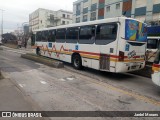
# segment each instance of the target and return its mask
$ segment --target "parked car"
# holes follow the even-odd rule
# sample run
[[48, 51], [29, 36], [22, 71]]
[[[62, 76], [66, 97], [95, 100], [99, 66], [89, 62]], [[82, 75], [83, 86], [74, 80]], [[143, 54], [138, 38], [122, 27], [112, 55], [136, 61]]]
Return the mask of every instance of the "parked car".
[[156, 55], [152, 68], [152, 72], [153, 70], [152, 75], [152, 79], [153, 83], [159, 86], [160, 86], [160, 50], [159, 50]]

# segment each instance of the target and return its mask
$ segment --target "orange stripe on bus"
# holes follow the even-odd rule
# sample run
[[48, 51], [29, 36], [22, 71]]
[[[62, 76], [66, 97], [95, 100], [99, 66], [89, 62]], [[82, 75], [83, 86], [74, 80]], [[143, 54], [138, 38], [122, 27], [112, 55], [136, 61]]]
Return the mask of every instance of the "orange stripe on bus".
[[[36, 46], [39, 47], [44, 51], [45, 54], [45, 51], [49, 51], [48, 52], [48, 54], [52, 54], [53, 53], [52, 52], [56, 53], [58, 57], [60, 53], [65, 54], [71, 54], [75, 52], [78, 53], [83, 54], [83, 56], [90, 58], [96, 59], [100, 59], [99, 58], [101, 54], [99, 53], [89, 52], [83, 51], [73, 50], [69, 51], [68, 49], [64, 49], [63, 44], [60, 49], [61, 50], [56, 50], [55, 44], [52, 48], [53, 49], [48, 49], [48, 48], [47, 44], [45, 48], [42, 44], [42, 46]], [[129, 57], [125, 56], [124, 55], [125, 60], [120, 62], [135, 62], [133, 61], [137, 62], [136, 61], [142, 62], [145, 60], [143, 59], [138, 59], [134, 60], [126, 59]], [[119, 61], [117, 59], [121, 57], [120, 56], [114, 55], [109, 55], [110, 57], [110, 60], [115, 62]], [[140, 56], [135, 56], [132, 58], [140, 58]], [[111, 59], [111, 58], [116, 58], [116, 61], [115, 59]], [[107, 54], [103, 54], [106, 55], [107, 57]], [[50, 53], [49, 52], [51, 52], [52, 53]]]

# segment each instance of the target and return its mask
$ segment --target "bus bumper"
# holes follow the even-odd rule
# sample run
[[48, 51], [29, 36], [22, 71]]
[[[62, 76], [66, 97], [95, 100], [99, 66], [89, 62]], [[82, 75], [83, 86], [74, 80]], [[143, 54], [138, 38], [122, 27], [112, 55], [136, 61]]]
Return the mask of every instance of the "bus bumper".
[[116, 64], [116, 73], [129, 72], [140, 70], [144, 68], [145, 66], [145, 61], [143, 62], [138, 62], [126, 63], [120, 62]]

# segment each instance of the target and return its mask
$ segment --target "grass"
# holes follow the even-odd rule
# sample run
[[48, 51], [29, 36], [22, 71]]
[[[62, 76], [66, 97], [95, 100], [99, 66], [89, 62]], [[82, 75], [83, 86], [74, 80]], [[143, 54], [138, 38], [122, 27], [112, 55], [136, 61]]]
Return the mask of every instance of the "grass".
[[4, 46], [12, 48], [17, 49], [17, 45], [8, 43], [7, 43], [5, 44], [4, 45]]

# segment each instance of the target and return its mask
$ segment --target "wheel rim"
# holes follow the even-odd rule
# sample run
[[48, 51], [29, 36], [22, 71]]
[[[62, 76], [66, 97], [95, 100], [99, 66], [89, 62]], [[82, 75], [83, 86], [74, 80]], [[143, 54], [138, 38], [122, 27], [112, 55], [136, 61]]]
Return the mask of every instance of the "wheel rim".
[[78, 57], [75, 57], [74, 62], [74, 66], [77, 67], [79, 66], [79, 62], [80, 62]]

